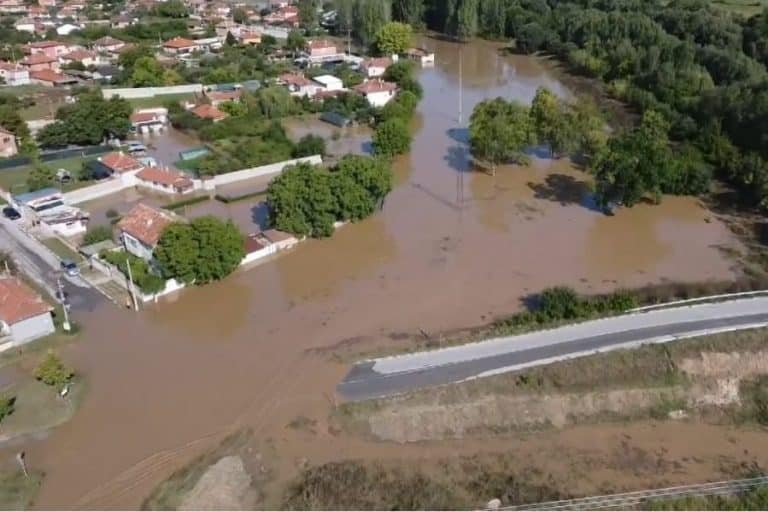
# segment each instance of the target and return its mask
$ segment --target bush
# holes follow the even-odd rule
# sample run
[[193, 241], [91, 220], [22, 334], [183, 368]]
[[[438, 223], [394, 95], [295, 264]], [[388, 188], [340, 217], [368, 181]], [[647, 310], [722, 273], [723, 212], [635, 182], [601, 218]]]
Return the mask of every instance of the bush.
[[90, 245], [107, 240], [111, 240], [113, 236], [113, 232], [111, 226], [100, 225], [89, 228], [84, 237], [83, 241], [83, 245]]
[[326, 156], [326, 143], [323, 137], [311, 134], [307, 134], [299, 140], [294, 149], [292, 156], [295, 158], [301, 158], [315, 155]]
[[165, 287], [165, 280], [161, 277], [154, 273], [148, 263], [144, 260], [126, 252], [122, 251], [103, 251], [99, 256], [109, 263], [116, 266], [121, 273], [128, 277], [128, 260], [130, 264], [134, 284], [145, 294], [151, 294], [161, 292]]
[[0, 422], [7, 416], [8, 416], [14, 412], [15, 408], [16, 397], [12, 395], [4, 394], [0, 396]]
[[376, 130], [373, 136], [373, 145], [375, 154], [380, 156], [391, 157], [405, 153], [410, 150], [411, 142], [411, 135], [406, 122], [399, 118], [394, 118], [381, 123]]
[[174, 202], [168, 203], [160, 207], [163, 209], [170, 210], [174, 210], [179, 209], [183, 207], [205, 202], [209, 200], [209, 196], [199, 196], [185, 199]]
[[36, 379], [47, 385], [60, 388], [66, 384], [76, 375], [72, 369], [67, 367], [55, 353], [49, 351], [45, 358], [35, 370], [34, 375]]
[[111, 208], [107, 210], [105, 214], [108, 219], [113, 219], [119, 217], [119, 213], [116, 209]]

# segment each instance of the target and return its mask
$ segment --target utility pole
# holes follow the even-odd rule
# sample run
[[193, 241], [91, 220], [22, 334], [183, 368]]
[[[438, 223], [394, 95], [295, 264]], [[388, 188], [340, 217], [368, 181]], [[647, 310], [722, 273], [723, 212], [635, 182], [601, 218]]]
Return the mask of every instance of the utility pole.
[[350, 56], [351, 54], [351, 28], [347, 27], [347, 55]]
[[138, 312], [138, 305], [132, 275], [131, 267], [130, 262], [128, 258], [126, 258], [126, 262], [127, 266], [129, 282], [129, 292], [131, 296], [134, 310]]
[[69, 332], [71, 329], [71, 327], [69, 319], [68, 306], [66, 302], [60, 277], [57, 277], [57, 286], [59, 295], [59, 299], [62, 306], [64, 317], [63, 327], [64, 331]]
[[459, 107], [458, 122], [460, 126], [463, 122], [463, 57], [462, 44], [460, 41], [459, 52]]
[[16, 458], [17, 462], [18, 462], [24, 474], [27, 479], [29, 476], [28, 471], [26, 465], [25, 457], [25, 453], [26, 452], [22, 451], [17, 453]]

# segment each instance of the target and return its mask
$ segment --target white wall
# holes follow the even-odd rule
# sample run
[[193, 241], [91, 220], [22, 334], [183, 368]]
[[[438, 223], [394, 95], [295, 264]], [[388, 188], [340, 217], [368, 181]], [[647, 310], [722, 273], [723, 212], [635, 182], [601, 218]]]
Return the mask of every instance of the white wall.
[[50, 334], [54, 332], [55, 328], [50, 313], [46, 313], [14, 324], [10, 326], [11, 336], [15, 345], [19, 345]]
[[203, 84], [188, 84], [183, 85], [160, 87], [126, 88], [122, 88], [102, 89], [103, 96], [108, 99], [114, 96], [120, 96], [127, 99], [134, 98], [145, 98], [164, 95], [175, 94], [182, 94], [203, 92]]
[[66, 204], [73, 205], [84, 202], [121, 191], [129, 185], [125, 183], [120, 179], [110, 179], [106, 181], [86, 187], [62, 194]]
[[312, 156], [280, 162], [254, 168], [246, 169], [229, 173], [218, 175], [208, 180], [193, 180], [203, 182], [203, 187], [211, 191], [216, 186], [228, 184], [248, 179], [281, 173], [285, 167], [302, 163], [308, 163], [314, 165], [318, 165], [322, 164], [322, 157], [319, 155]]
[[277, 251], [277, 247], [275, 244], [271, 244], [260, 250], [246, 255], [242, 261], [241, 261], [240, 265], [245, 265], [256, 261], [276, 253]]

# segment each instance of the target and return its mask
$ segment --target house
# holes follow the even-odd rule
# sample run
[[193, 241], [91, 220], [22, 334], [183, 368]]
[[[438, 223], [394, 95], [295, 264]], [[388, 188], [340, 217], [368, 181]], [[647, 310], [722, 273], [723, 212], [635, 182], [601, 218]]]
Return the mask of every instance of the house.
[[96, 65], [99, 61], [98, 55], [94, 52], [86, 50], [75, 50], [59, 57], [59, 60], [62, 65], [71, 65], [75, 63], [79, 63], [86, 67]]
[[121, 71], [118, 67], [110, 65], [104, 65], [96, 68], [92, 75], [94, 80], [104, 83], [110, 83], [114, 79], [120, 75]]
[[193, 108], [191, 111], [194, 115], [202, 119], [209, 119], [215, 123], [227, 118], [229, 115], [212, 105], [206, 104], [202, 104]]
[[27, 44], [23, 49], [31, 55], [43, 54], [48, 57], [57, 58], [69, 52], [70, 50], [67, 44], [57, 41], [42, 41], [38, 42], [34, 42]]
[[78, 83], [77, 79], [70, 76], [59, 73], [50, 69], [43, 69], [38, 71], [30, 71], [30, 77], [31, 83], [39, 84], [48, 87], [64, 87], [74, 85]]
[[315, 57], [321, 57], [334, 56], [338, 54], [336, 44], [328, 40], [323, 39], [321, 40], [311, 40], [307, 42], [305, 49], [306, 53], [310, 58]]
[[29, 5], [26, 12], [28, 16], [34, 19], [50, 19], [51, 15], [48, 8], [40, 5]]
[[435, 61], [435, 55], [434, 53], [422, 48], [411, 48], [405, 54], [407, 58], [420, 64], [426, 66], [430, 65], [434, 65]]
[[156, 133], [161, 131], [168, 125], [168, 110], [165, 108], [152, 108], [148, 109], [137, 110], [130, 117], [130, 121], [133, 129], [139, 133]]
[[35, 20], [31, 18], [26, 17], [18, 19], [14, 24], [15, 31], [24, 32], [35, 33], [36, 25]]
[[29, 70], [17, 63], [13, 63], [2, 61], [0, 61], [0, 76], [6, 85], [11, 86], [28, 85], [30, 82]]
[[111, 28], [116, 29], [122, 29], [133, 25], [138, 22], [138, 19], [124, 14], [114, 17], [110, 20], [110, 24]]
[[289, 73], [281, 75], [278, 79], [278, 83], [286, 87], [292, 96], [306, 96], [313, 97], [321, 86], [310, 80], [301, 74]]
[[66, 19], [72, 19], [76, 20], [79, 16], [79, 12], [78, 10], [68, 6], [63, 6], [56, 14], [56, 18], [63, 20]]
[[162, 193], [179, 194], [184, 194], [194, 192], [194, 184], [192, 180], [180, 173], [166, 169], [162, 169], [155, 167], [146, 167], [136, 174], [137, 185], [145, 187]]
[[240, 31], [238, 38], [238, 42], [243, 45], [249, 45], [253, 46], [261, 44], [262, 38], [262, 32], [248, 29], [245, 29]]
[[397, 86], [396, 84], [379, 79], [375, 79], [373, 80], [369, 80], [355, 87], [356, 92], [366, 98], [370, 105], [376, 107], [384, 107], [389, 101], [395, 97]]
[[110, 153], [97, 159], [102, 167], [108, 170], [110, 174], [114, 176], [134, 175], [145, 167], [139, 161], [131, 156], [120, 151]]
[[58, 57], [51, 57], [40, 53], [26, 56], [19, 64], [30, 72], [40, 71], [44, 70], [57, 71], [59, 70], [59, 62]]
[[169, 212], [155, 208], [139, 202], [118, 222], [117, 227], [120, 233], [120, 239], [127, 252], [147, 261], [153, 260], [153, 252], [166, 228], [176, 222], [176, 217]]
[[320, 75], [322, 76], [317, 76], [312, 79], [314, 82], [318, 84], [322, 91], [331, 92], [344, 90], [343, 81], [335, 76], [329, 75]]
[[49, 8], [56, 7], [58, 3], [58, 0], [38, 0], [38, 4], [42, 7]]
[[276, 248], [276, 250], [285, 250], [293, 247], [300, 241], [292, 234], [275, 229], [270, 229], [263, 231], [259, 234], [261, 238], [269, 244], [273, 244]]
[[2, 276], [0, 280], [0, 351], [52, 334], [55, 330], [52, 315], [53, 308], [43, 300], [41, 296], [19, 278], [10, 276]]
[[0, 0], [0, 14], [6, 15], [7, 14], [21, 14], [26, 12], [26, 6], [23, 0]]
[[287, 5], [269, 14], [263, 18], [264, 22], [271, 25], [289, 25], [295, 27], [299, 26], [299, 11], [297, 6]]
[[93, 45], [93, 49], [98, 52], [109, 53], [114, 53], [118, 51], [125, 46], [124, 42], [110, 36], [104, 36], [94, 41]]
[[14, 156], [18, 153], [18, 148], [15, 135], [11, 132], [7, 130], [0, 126], [0, 156], [6, 158]]
[[210, 100], [211, 106], [218, 107], [222, 104], [231, 101], [239, 101], [242, 96], [242, 89], [235, 89], [234, 90], [224, 91], [212, 91], [205, 93], [206, 97]]
[[187, 54], [198, 50], [199, 48], [198, 44], [194, 41], [186, 38], [176, 37], [163, 43], [163, 50], [170, 54]]
[[374, 58], [366, 60], [361, 64], [360, 70], [366, 78], [378, 78], [383, 76], [387, 68], [391, 66], [394, 62], [393, 58], [384, 57], [382, 58]]
[[81, 27], [77, 25], [66, 23], [56, 28], [57, 34], [63, 36], [69, 36], [73, 32], [81, 29]]
[[89, 219], [89, 214], [78, 208], [66, 205], [63, 195], [60, 190], [53, 188], [46, 188], [36, 191], [18, 195], [12, 197], [12, 204], [21, 212], [22, 216], [38, 223], [41, 229], [48, 231], [50, 235], [59, 235], [67, 237], [76, 236], [86, 232]]

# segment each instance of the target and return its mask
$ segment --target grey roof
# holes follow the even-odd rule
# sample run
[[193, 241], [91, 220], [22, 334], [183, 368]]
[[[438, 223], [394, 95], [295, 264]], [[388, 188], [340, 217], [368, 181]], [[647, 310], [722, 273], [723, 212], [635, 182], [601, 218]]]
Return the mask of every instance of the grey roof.
[[62, 192], [58, 189], [54, 188], [45, 188], [39, 190], [22, 194], [17, 195], [13, 197], [14, 201], [20, 204], [26, 204], [32, 201], [43, 198], [50, 195], [56, 194], [60, 194]]
[[343, 127], [348, 125], [352, 122], [350, 119], [337, 112], [324, 112], [320, 117], [321, 120], [329, 123], [339, 127]]

